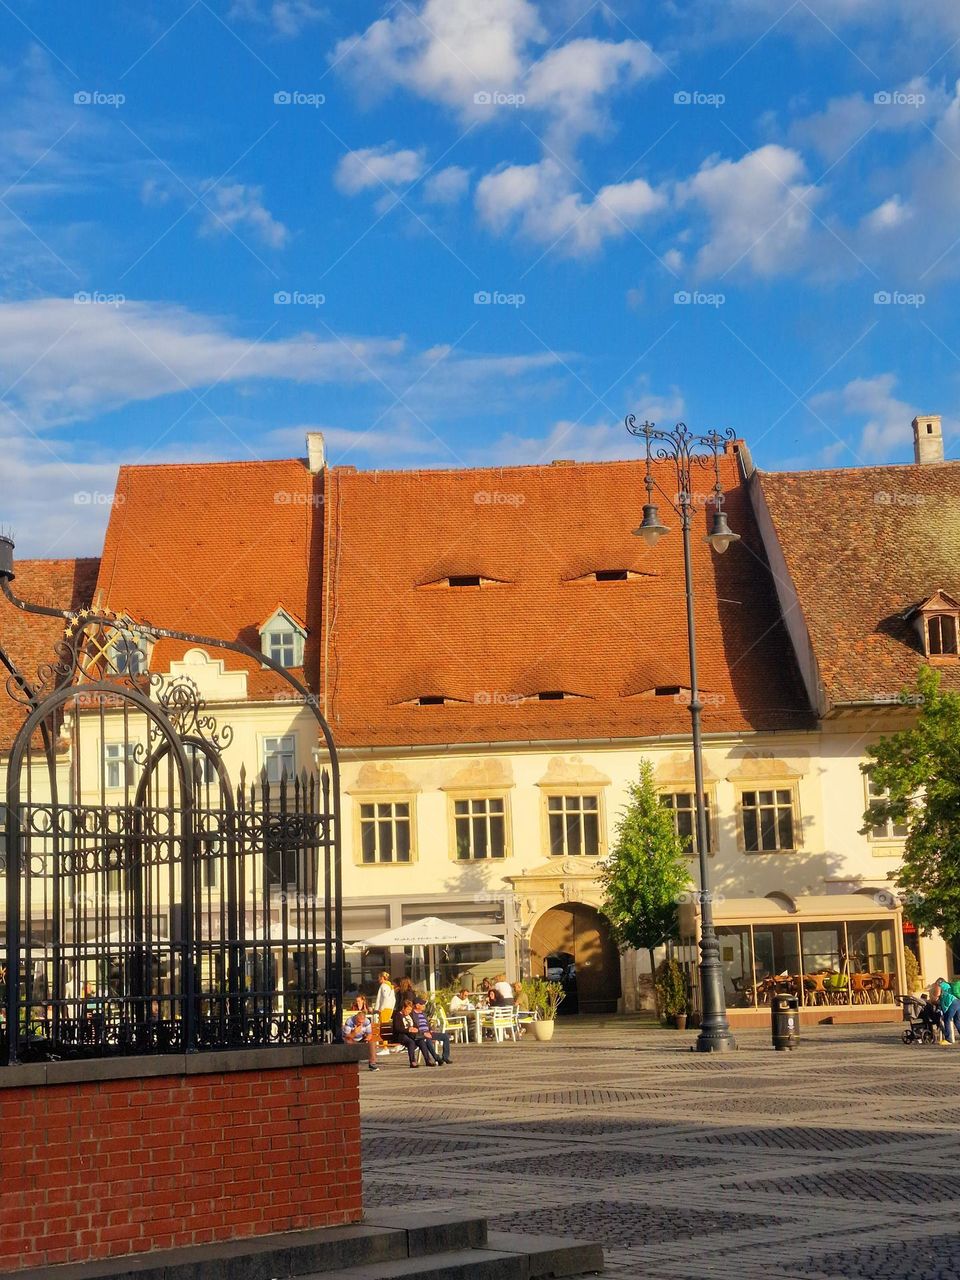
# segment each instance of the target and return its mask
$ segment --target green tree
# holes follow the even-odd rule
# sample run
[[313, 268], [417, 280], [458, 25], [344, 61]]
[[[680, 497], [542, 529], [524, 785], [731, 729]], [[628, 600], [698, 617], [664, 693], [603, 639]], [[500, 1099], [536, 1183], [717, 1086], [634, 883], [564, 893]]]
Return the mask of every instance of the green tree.
[[941, 690], [939, 673], [926, 666], [918, 674], [916, 694], [905, 694], [905, 700], [921, 707], [914, 726], [886, 737], [867, 750], [871, 760], [862, 767], [876, 787], [887, 793], [871, 802], [865, 813], [862, 833], [889, 820], [909, 826], [896, 885], [905, 895], [911, 920], [926, 934], [935, 929], [950, 938], [960, 935], [960, 694]]
[[654, 954], [656, 947], [678, 938], [678, 904], [690, 885], [690, 874], [682, 843], [675, 831], [671, 814], [661, 803], [655, 784], [652, 764], [645, 759], [640, 766], [639, 779], [628, 786], [629, 802], [618, 819], [612, 852], [598, 872], [604, 894], [603, 910], [611, 925], [614, 937], [620, 949], [646, 949], [650, 958], [651, 975], [655, 972]]

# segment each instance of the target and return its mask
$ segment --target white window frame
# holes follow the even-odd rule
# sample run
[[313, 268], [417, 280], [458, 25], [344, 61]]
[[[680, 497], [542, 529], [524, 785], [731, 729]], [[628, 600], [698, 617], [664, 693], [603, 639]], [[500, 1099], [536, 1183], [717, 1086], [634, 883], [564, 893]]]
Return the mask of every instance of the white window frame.
[[[277, 610], [260, 632], [261, 652], [263, 656], [277, 662], [286, 669], [303, 667], [306, 632], [282, 609], [282, 608]], [[271, 651], [273, 642], [281, 639], [289, 635], [292, 659], [288, 664]]]
[[[801, 818], [796, 785], [792, 782], [763, 781], [737, 784], [737, 803], [740, 841], [743, 852], [749, 855], [759, 855], [797, 852], [801, 847]], [[750, 848], [747, 843], [745, 815], [748, 807], [756, 810], [758, 839], [762, 834], [760, 810], [773, 808], [775, 817], [774, 825], [777, 842], [775, 846], [768, 848]], [[790, 808], [792, 845], [780, 845], [779, 811], [786, 807]], [[772, 805], [760, 804], [759, 797], [762, 792], [771, 792], [773, 796]], [[743, 799], [749, 794], [757, 796], [757, 805], [746, 806]], [[788, 793], [788, 801], [780, 801], [780, 793]]]
[[[459, 864], [491, 862], [502, 863], [511, 857], [509, 798], [501, 791], [491, 792], [473, 792], [453, 793], [449, 795], [449, 817], [451, 860]], [[503, 852], [498, 854], [489, 853], [478, 856], [474, 851], [474, 822], [485, 820], [489, 848], [491, 844], [490, 840], [491, 820], [498, 817], [502, 820], [503, 834]], [[466, 821], [468, 827], [470, 854], [466, 859], [460, 856], [459, 850], [458, 827]], [[501, 804], [500, 814], [491, 813], [489, 808], [492, 801]], [[457, 814], [457, 806], [465, 803], [469, 806], [467, 814]], [[485, 812], [473, 812], [473, 805], [485, 806]]]
[[[692, 783], [688, 785], [677, 783], [661, 787], [659, 794], [662, 807], [671, 814], [675, 833], [681, 841], [685, 838], [680, 831], [679, 816], [680, 812], [689, 812], [691, 820], [691, 836], [689, 846], [684, 849], [686, 857], [698, 857], [697, 822], [695, 800], [695, 787]], [[705, 787], [704, 792], [704, 802], [706, 809], [707, 852], [709, 856], [714, 856], [716, 843], [715, 820], [715, 802], [710, 789]], [[678, 796], [689, 796], [690, 806], [681, 808], [675, 803]]]
[[[907, 836], [909, 828], [907, 824], [895, 824], [892, 819], [887, 819], [884, 832], [878, 832], [878, 827], [871, 827], [868, 833], [868, 840], [874, 843], [881, 843], [902, 845]], [[889, 799], [889, 794], [888, 790], [876, 787], [869, 775], [864, 775], [866, 799], [868, 806], [875, 801]], [[902, 833], [896, 830], [897, 826], [902, 826]]]
[[[590, 786], [553, 788], [545, 792], [543, 800], [544, 845], [550, 858], [584, 858], [594, 863], [606, 855], [606, 846], [603, 815], [603, 795], [599, 788]], [[584, 845], [585, 822], [583, 817], [587, 814], [596, 815], [597, 824], [597, 850], [593, 853], [571, 851], [568, 844], [567, 818], [577, 814], [581, 817], [579, 824], [581, 841]], [[563, 817], [563, 848], [561, 852], [554, 852], [551, 828], [551, 817]], [[588, 799], [596, 801], [596, 809], [585, 810], [582, 803]], [[561, 810], [551, 809], [551, 802], [560, 799], [563, 803]], [[575, 806], [567, 806], [570, 801], [580, 802]]]
[[[272, 787], [279, 785], [283, 769], [278, 769], [273, 777], [271, 773], [271, 765], [278, 756], [290, 754], [292, 763], [286, 774], [288, 783], [292, 783], [296, 775], [297, 759], [296, 741], [296, 734], [276, 734], [261, 736], [261, 754], [262, 766], [266, 772], [268, 781]], [[283, 748], [271, 750], [268, 744], [273, 743], [291, 743], [289, 751]]]
[[[127, 742], [125, 754], [123, 742], [103, 742], [104, 779], [104, 790], [124, 791], [132, 780], [132, 768], [136, 744]], [[117, 778], [116, 782], [110, 781], [113, 776]], [[111, 773], [116, 768], [116, 774]]]
[[[355, 865], [369, 868], [376, 867], [410, 867], [416, 860], [416, 807], [413, 795], [364, 795], [355, 799]], [[402, 860], [394, 856], [388, 859], [381, 858], [381, 824], [393, 827], [392, 844], [394, 854], [397, 848], [397, 823], [406, 824], [408, 832], [408, 857]], [[364, 859], [364, 823], [374, 822], [374, 860]], [[401, 805], [407, 808], [407, 815], [398, 815], [395, 810]], [[381, 814], [379, 808], [388, 806], [392, 811], [389, 815]], [[374, 814], [366, 817], [363, 810], [373, 806]]]

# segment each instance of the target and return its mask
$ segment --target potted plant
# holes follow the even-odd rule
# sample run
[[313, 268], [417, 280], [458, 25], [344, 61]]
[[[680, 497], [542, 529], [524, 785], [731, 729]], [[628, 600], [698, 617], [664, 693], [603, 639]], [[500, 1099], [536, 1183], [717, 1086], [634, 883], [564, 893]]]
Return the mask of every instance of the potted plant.
[[673, 1023], [681, 1031], [686, 1028], [688, 1005], [687, 984], [685, 974], [679, 963], [672, 956], [662, 961], [657, 971], [656, 986], [660, 1015], [663, 1020]]
[[565, 997], [564, 989], [561, 983], [542, 979], [533, 979], [523, 983], [523, 989], [529, 1009], [534, 1015], [534, 1020], [530, 1025], [535, 1039], [539, 1041], [548, 1041], [552, 1039], [558, 1010]]

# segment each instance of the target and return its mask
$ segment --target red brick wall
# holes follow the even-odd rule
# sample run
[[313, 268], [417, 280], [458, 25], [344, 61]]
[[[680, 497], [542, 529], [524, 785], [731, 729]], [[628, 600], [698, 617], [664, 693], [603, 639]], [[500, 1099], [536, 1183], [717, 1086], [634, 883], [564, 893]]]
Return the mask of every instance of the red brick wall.
[[355, 1063], [198, 1075], [174, 1075], [0, 1090], [0, 1272], [355, 1222], [361, 1217], [358, 1071]]

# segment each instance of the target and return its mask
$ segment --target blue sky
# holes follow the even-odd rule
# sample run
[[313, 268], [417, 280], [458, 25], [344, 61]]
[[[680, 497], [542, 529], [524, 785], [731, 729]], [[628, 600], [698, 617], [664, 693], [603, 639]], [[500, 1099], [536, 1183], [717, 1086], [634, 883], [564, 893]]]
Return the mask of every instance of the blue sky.
[[632, 456], [636, 445], [621, 425], [626, 412], [703, 429], [734, 427], [768, 469], [909, 461], [913, 413], [942, 412], [949, 456], [955, 456], [960, 344], [954, 295], [960, 262], [960, 7], [941, 0], [686, 0], [655, 4], [626, 0], [357, 0], [329, 7], [317, 0], [147, 0], [137, 4], [6, 0], [0, 6], [0, 477], [0, 519], [13, 524], [21, 551], [47, 556], [97, 552], [118, 463], [302, 455], [305, 429], [325, 430], [332, 462], [369, 467], [475, 465]]

